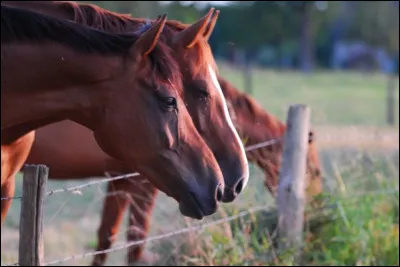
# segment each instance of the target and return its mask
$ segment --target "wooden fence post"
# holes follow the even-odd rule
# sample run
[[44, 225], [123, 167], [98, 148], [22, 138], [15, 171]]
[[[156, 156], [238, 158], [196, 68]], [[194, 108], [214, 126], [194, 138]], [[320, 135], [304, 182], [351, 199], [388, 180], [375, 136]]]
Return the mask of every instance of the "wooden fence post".
[[387, 121], [388, 125], [392, 126], [395, 125], [395, 75], [393, 74], [389, 74], [388, 78], [387, 95]]
[[26, 165], [24, 168], [22, 201], [21, 206], [20, 223], [19, 258], [19, 266], [43, 266], [44, 253], [43, 234], [43, 202], [45, 195], [49, 169], [43, 165]]
[[308, 147], [308, 138], [310, 119], [310, 110], [308, 106], [304, 105], [292, 105], [289, 109], [287, 117], [287, 126], [284, 138], [283, 151], [277, 198], [278, 219], [279, 251], [286, 251], [294, 248], [293, 255], [294, 264], [299, 264], [301, 257], [300, 248], [303, 241], [302, 235], [304, 222], [305, 190], [306, 166], [306, 159]]

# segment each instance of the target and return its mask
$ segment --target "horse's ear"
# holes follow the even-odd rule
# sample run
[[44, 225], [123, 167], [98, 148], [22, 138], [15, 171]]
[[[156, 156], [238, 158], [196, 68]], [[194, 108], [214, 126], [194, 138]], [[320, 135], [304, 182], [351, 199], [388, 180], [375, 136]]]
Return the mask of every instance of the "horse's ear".
[[155, 47], [158, 40], [164, 28], [167, 19], [167, 15], [165, 14], [158, 18], [158, 19], [151, 28], [142, 34], [135, 43], [131, 51], [134, 55], [141, 56], [145, 56], [152, 52]]
[[210, 20], [210, 22], [203, 35], [206, 41], [208, 41], [213, 31], [220, 12], [219, 10], [216, 10], [213, 16]]
[[210, 18], [215, 9], [216, 8], [210, 8], [209, 12], [202, 18], [195, 23], [188, 27], [174, 36], [173, 42], [175, 45], [179, 45], [184, 47], [186, 48], [190, 48], [194, 46], [197, 42], [198, 41], [200, 36], [202, 36]]

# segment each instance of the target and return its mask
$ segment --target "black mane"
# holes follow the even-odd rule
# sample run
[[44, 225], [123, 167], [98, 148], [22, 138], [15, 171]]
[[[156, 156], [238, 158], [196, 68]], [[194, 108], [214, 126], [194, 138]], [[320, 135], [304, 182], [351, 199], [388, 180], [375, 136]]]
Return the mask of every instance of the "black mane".
[[1, 43], [21, 42], [25, 42], [29, 41], [34, 42], [53, 41], [61, 43], [70, 47], [80, 52], [89, 53], [110, 54], [114, 54], [118, 55], [125, 54], [140, 35], [136, 33], [128, 34], [113, 34], [79, 24], [71, 21], [58, 19], [53, 17], [19, 8], [1, 5]]

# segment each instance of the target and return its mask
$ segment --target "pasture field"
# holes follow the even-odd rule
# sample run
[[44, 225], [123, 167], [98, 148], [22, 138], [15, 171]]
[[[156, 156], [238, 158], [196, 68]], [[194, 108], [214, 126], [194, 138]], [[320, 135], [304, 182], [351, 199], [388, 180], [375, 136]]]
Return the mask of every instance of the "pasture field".
[[[375, 73], [362, 73], [349, 71], [336, 73], [332, 72], [317, 72], [311, 75], [305, 75], [298, 72], [288, 72], [268, 71], [261, 69], [253, 69], [252, 73], [253, 97], [267, 110], [281, 119], [285, 119], [286, 113], [289, 105], [295, 103], [302, 103], [310, 105], [312, 109], [312, 123], [319, 125], [365, 125], [384, 126], [386, 117], [386, 92], [388, 81], [386, 75]], [[237, 69], [221, 62], [218, 65], [221, 76], [225, 78], [236, 86], [240, 90], [245, 91], [244, 84], [243, 73]], [[399, 110], [399, 95], [397, 89], [396, 98], [396, 110], [398, 114]], [[395, 83], [398, 89], [399, 80], [398, 76]], [[398, 122], [398, 115], [395, 122]]]
[[[305, 103], [311, 105], [313, 125], [315, 129], [324, 175], [324, 193], [319, 200], [330, 207], [309, 211], [310, 221], [304, 235], [307, 241], [304, 248], [304, 264], [320, 266], [333, 265], [399, 265], [399, 174], [398, 127], [385, 127], [385, 103], [387, 79], [379, 74], [340, 73], [322, 72], [307, 77], [297, 73], [254, 70], [254, 97], [267, 110], [284, 120], [287, 107], [293, 103]], [[179, 214], [176, 202], [159, 192], [151, 222], [150, 236], [161, 234], [236, 214], [254, 207], [266, 205], [272, 207], [235, 220], [206, 228], [199, 232], [192, 232], [171, 237], [146, 244], [146, 249], [160, 257], [153, 265], [167, 264], [190, 265], [291, 265], [285, 254], [280, 254], [272, 247], [274, 232], [269, 230], [274, 223], [274, 200], [263, 186], [264, 174], [256, 167], [251, 165], [251, 178], [247, 189], [238, 200], [230, 204], [222, 204], [219, 213], [200, 222], [184, 218]], [[104, 184], [83, 189], [79, 194], [61, 193], [45, 198], [45, 262], [66, 258], [71, 255], [93, 251], [96, 242], [102, 204], [106, 190]], [[1, 265], [17, 262], [20, 201], [15, 199], [2, 229], [1, 242]], [[219, 64], [221, 75], [241, 89], [243, 82], [241, 73], [223, 64]], [[126, 265], [126, 249], [108, 254], [107, 265]], [[89, 181], [50, 182], [47, 190], [85, 183]], [[82, 259], [72, 260], [55, 265], [88, 265], [93, 257], [89, 256]], [[113, 246], [126, 242], [127, 225], [123, 224]], [[21, 179], [18, 179], [16, 195], [21, 195]], [[399, 103], [397, 94], [396, 104], [398, 109]], [[126, 213], [124, 222], [128, 222]]]

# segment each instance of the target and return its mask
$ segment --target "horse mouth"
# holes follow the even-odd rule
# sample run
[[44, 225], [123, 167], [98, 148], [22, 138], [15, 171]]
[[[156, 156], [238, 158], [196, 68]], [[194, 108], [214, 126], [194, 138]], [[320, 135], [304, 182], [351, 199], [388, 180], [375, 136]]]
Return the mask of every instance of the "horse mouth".
[[181, 202], [179, 205], [180, 210], [183, 215], [189, 217], [199, 220], [203, 219], [205, 217], [205, 213], [203, 208], [201, 204], [200, 204], [198, 200], [193, 193], [189, 192], [188, 196], [185, 202]]

